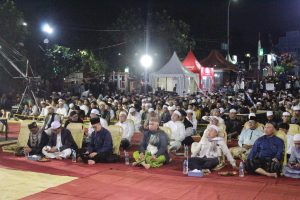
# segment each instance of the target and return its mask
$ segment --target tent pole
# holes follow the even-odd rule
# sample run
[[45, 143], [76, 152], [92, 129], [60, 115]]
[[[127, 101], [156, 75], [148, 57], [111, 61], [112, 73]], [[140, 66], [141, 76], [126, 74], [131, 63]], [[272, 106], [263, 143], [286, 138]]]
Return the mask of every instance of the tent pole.
[[167, 76], [166, 79], [166, 86], [165, 91], [167, 91]]

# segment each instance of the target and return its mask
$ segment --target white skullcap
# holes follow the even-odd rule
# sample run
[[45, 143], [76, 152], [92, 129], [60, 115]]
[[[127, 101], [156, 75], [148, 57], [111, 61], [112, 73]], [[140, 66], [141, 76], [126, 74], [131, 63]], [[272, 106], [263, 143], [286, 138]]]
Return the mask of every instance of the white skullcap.
[[216, 130], [214, 131], [219, 132], [219, 128], [215, 125], [209, 125], [210, 126], [207, 128], [211, 129], [209, 128]]
[[126, 115], [127, 117], [127, 113], [123, 111], [122, 110], [119, 114], [119, 116], [122, 115]]
[[168, 109], [170, 111], [174, 111], [176, 108], [174, 104], [173, 106], [169, 106]]
[[180, 112], [177, 110], [176, 110], [172, 113], [177, 115], [179, 116], [182, 116]]
[[185, 112], [188, 113], [193, 113], [193, 110], [189, 109]]
[[262, 105], [262, 103], [260, 102], [255, 103], [258, 105]]
[[300, 134], [296, 134], [295, 136], [294, 134], [293, 141], [295, 142], [296, 141], [300, 141]]
[[149, 108], [148, 111], [149, 112], [154, 112], [154, 109], [153, 108]]
[[295, 111], [299, 111], [300, 110], [300, 106], [296, 105], [298, 106], [294, 106], [293, 109]]
[[59, 99], [58, 101], [59, 103], [63, 103], [65, 101], [63, 99]]
[[273, 111], [267, 111], [266, 115], [269, 116], [273, 116]]
[[163, 105], [163, 108], [168, 108], [168, 106], [167, 105]]
[[59, 121], [53, 121], [51, 124], [51, 129], [56, 129], [61, 127], [61, 125]]
[[290, 116], [290, 113], [288, 112], [284, 112], [283, 111], [282, 116]]
[[248, 89], [249, 94], [250, 93], [253, 93], [253, 90], [252, 89]]
[[194, 99], [190, 102], [195, 103], [196, 103], [196, 100]]
[[234, 109], [230, 109], [230, 111], [228, 112], [232, 113], [236, 113], [238, 112]]
[[45, 101], [42, 101], [39, 103], [44, 104], [45, 104]]
[[224, 111], [224, 108], [219, 108], [220, 113], [224, 113], [225, 109]]
[[69, 105], [69, 109], [70, 107], [72, 109], [74, 106], [73, 102], [72, 104], [71, 102]]
[[99, 115], [100, 114], [99, 110], [96, 109], [92, 109], [91, 112], [91, 114], [94, 114]]
[[248, 116], [249, 120], [250, 118], [251, 117], [256, 117], [255, 113], [250, 113]]
[[129, 113], [131, 113], [136, 111], [135, 108], [133, 108], [133, 107], [129, 109]]

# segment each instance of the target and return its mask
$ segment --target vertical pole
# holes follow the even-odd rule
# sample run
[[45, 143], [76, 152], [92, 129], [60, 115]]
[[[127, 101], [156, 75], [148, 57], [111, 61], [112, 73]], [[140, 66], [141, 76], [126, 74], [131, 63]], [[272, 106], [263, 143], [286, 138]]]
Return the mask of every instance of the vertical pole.
[[229, 52], [230, 46], [230, 30], [229, 32], [230, 23], [229, 25], [230, 19], [230, 8], [231, 0], [229, 0], [228, 4], [227, 17], [227, 55], [229, 60], [230, 50]]
[[147, 69], [145, 66], [144, 77], [144, 92], [146, 96], [147, 93]]

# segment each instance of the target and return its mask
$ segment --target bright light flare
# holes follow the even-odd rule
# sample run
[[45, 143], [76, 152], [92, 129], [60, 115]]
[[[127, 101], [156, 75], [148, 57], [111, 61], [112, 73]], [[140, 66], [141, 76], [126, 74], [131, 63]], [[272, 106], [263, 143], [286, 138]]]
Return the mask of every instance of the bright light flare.
[[52, 34], [54, 31], [52, 27], [48, 24], [44, 24], [42, 27], [42, 31], [48, 34]]
[[152, 57], [148, 55], [143, 55], [140, 60], [141, 65], [146, 68], [148, 68], [152, 65], [153, 61]]

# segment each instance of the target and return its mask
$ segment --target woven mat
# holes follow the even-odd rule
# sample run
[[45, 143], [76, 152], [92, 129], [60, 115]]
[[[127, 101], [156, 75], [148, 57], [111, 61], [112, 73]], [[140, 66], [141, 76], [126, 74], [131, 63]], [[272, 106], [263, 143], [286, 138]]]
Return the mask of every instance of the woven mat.
[[0, 168], [0, 184], [1, 192], [0, 199], [10, 200], [13, 199], [19, 199], [45, 190], [49, 188], [58, 186], [62, 184], [67, 183], [77, 178], [74, 177], [64, 176], [51, 175], [42, 173], [14, 170]]

